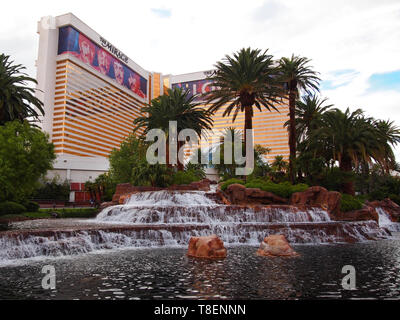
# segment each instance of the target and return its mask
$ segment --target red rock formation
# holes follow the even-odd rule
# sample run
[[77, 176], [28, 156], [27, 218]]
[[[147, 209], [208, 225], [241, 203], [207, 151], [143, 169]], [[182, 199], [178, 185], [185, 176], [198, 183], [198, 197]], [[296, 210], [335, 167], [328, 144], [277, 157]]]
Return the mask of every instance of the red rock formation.
[[340, 206], [341, 194], [338, 192], [331, 192], [324, 188], [319, 186], [315, 186], [310, 188], [303, 192], [294, 193], [291, 198], [290, 204], [300, 206], [308, 205], [309, 206], [320, 207], [328, 211], [331, 217], [336, 220], [341, 218]]
[[162, 188], [152, 187], [150, 187], [134, 186], [128, 183], [124, 183], [126, 184], [118, 184], [116, 188], [116, 191], [113, 197], [112, 202], [117, 203], [115, 204], [121, 203], [120, 198], [123, 195], [132, 194], [140, 192], [158, 191], [163, 190]]
[[212, 259], [226, 258], [227, 254], [227, 250], [224, 246], [223, 241], [216, 235], [205, 237], [193, 237], [190, 239], [188, 251], [187, 255], [191, 257], [201, 258]]
[[261, 243], [260, 247], [257, 252], [257, 255], [262, 256], [274, 257], [278, 256], [291, 257], [295, 256], [299, 256], [299, 254], [293, 250], [293, 249], [289, 244], [284, 235], [271, 235], [266, 237], [262, 243]]
[[385, 199], [381, 201], [379, 201], [367, 202], [367, 205], [374, 208], [378, 208], [379, 207], [383, 209], [390, 215], [393, 222], [398, 222], [400, 217], [400, 206], [393, 202], [393, 201], [389, 199]]
[[376, 208], [374, 208], [370, 206], [364, 206], [362, 209], [354, 211], [342, 213], [342, 215], [341, 220], [346, 221], [365, 221], [372, 220], [378, 223], [379, 225], [379, 216], [375, 209]]
[[257, 205], [280, 204], [284, 204], [288, 202], [287, 200], [269, 192], [263, 191], [257, 188], [247, 188], [243, 185], [239, 184], [230, 184], [226, 190], [226, 194], [228, 195], [229, 199], [232, 204], [241, 205]]
[[217, 190], [216, 193], [217, 198], [225, 205], [229, 206], [230, 204], [231, 206], [231, 203], [227, 198], [223, 191], [221, 190]]

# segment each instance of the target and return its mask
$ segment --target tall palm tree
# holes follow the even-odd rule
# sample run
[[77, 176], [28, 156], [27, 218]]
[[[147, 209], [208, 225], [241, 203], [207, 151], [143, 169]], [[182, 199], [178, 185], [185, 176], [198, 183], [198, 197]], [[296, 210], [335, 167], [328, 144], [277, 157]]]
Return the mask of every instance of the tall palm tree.
[[224, 59], [215, 64], [215, 71], [209, 78], [213, 83], [215, 90], [205, 93], [203, 97], [206, 104], [210, 105], [209, 111], [213, 113], [224, 107], [225, 109], [223, 116], [230, 116], [233, 111], [233, 123], [239, 112], [244, 112], [245, 116], [244, 134], [246, 143], [246, 129], [253, 129], [252, 120], [254, 113], [253, 106], [261, 111], [263, 107], [271, 112], [271, 108], [277, 110], [275, 105], [280, 102], [280, 98], [282, 89], [277, 80], [277, 70], [272, 59], [272, 56], [267, 54], [267, 49], [263, 52], [259, 49], [243, 48], [232, 56], [226, 55]]
[[[161, 129], [168, 135], [170, 121], [177, 121], [177, 127], [178, 135], [181, 130], [188, 129], [194, 130], [200, 138], [203, 129], [210, 130], [212, 129], [213, 120], [209, 111], [199, 106], [200, 104], [195, 101], [195, 96], [190, 96], [189, 91], [184, 91], [178, 87], [173, 89], [168, 89], [165, 94], [151, 101], [151, 104], [141, 109], [142, 113], [148, 115], [136, 118], [133, 123], [137, 125], [135, 129], [137, 131], [140, 127], [144, 128], [144, 134], [145, 134], [152, 129]], [[178, 160], [178, 170], [183, 170], [183, 164]], [[178, 150], [185, 143], [178, 141]], [[169, 149], [167, 144], [167, 164], [169, 160], [168, 149]]]
[[37, 121], [40, 115], [44, 115], [43, 104], [39, 99], [34, 96], [35, 89], [27, 86], [29, 82], [37, 84], [36, 80], [27, 76], [26, 74], [21, 71], [26, 68], [21, 65], [14, 65], [14, 61], [10, 61], [10, 57], [0, 53], [0, 125], [4, 125], [7, 121], [20, 120]]
[[279, 69], [282, 77], [282, 81], [286, 83], [287, 89], [286, 93], [289, 97], [289, 114], [290, 118], [289, 133], [290, 161], [289, 159], [289, 175], [292, 183], [295, 183], [295, 173], [294, 164], [296, 157], [296, 128], [295, 111], [296, 101], [300, 95], [300, 91], [303, 91], [309, 94], [313, 91], [319, 91], [319, 83], [320, 79], [317, 72], [313, 71], [311, 66], [308, 65], [311, 60], [303, 57], [292, 55], [291, 58], [283, 57], [279, 60]]

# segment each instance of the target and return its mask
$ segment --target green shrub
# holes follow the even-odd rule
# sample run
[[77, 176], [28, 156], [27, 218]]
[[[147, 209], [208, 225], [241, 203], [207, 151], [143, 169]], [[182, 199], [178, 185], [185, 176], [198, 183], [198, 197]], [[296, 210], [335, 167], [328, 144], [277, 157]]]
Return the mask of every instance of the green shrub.
[[225, 191], [228, 187], [229, 185], [234, 184], [240, 184], [244, 185], [245, 183], [244, 181], [236, 178], [231, 178], [233, 179], [230, 179], [222, 183], [221, 188], [222, 191]]
[[400, 205], [400, 196], [395, 194], [390, 194], [389, 197], [392, 201], [399, 205]]
[[342, 194], [340, 208], [342, 212], [347, 212], [351, 211], [358, 210], [362, 209], [363, 205], [363, 202], [355, 197], [352, 196], [347, 194]]
[[41, 182], [39, 187], [36, 189], [31, 198], [43, 200], [55, 200], [66, 201], [69, 199], [70, 189], [70, 185], [68, 181], [60, 182], [58, 177], [51, 180], [46, 180]]
[[180, 185], [189, 184], [191, 183], [199, 180], [198, 178], [193, 172], [189, 171], [177, 171], [173, 176], [172, 180], [172, 184]]
[[31, 201], [25, 201], [23, 204], [24, 207], [26, 208], [27, 212], [38, 212], [40, 208], [40, 206], [37, 202]]
[[23, 205], [13, 202], [8, 201], [0, 203], [0, 216], [4, 215], [15, 214], [19, 214], [23, 213], [27, 211], [25, 207]]
[[271, 182], [267, 182], [261, 179], [256, 179], [247, 183], [246, 186], [248, 188], [258, 188], [264, 191], [270, 192], [278, 196], [285, 198], [290, 198], [293, 193], [306, 191], [310, 187], [305, 184], [301, 184], [293, 185], [288, 182], [276, 183]]

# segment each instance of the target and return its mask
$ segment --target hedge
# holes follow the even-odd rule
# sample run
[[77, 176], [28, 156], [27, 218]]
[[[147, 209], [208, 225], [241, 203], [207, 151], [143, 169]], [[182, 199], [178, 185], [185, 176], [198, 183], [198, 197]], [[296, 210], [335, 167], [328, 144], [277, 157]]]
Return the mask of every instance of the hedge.
[[7, 201], [5, 202], [1, 202], [0, 205], [0, 216], [12, 214], [20, 214], [26, 212], [27, 210], [23, 205], [13, 202]]

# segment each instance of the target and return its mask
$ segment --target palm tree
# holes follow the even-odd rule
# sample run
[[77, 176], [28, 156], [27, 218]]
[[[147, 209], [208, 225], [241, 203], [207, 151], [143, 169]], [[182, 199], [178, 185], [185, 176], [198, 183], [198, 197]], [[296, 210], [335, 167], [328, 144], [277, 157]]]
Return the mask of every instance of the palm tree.
[[301, 90], [309, 94], [313, 91], [319, 91], [319, 83], [320, 79], [317, 75], [318, 73], [312, 70], [312, 68], [308, 64], [311, 60], [306, 58], [292, 55], [291, 58], [283, 57], [279, 60], [279, 67], [283, 82], [287, 84], [287, 89], [286, 93], [289, 97], [289, 114], [290, 118], [289, 133], [290, 161], [289, 159], [289, 175], [292, 183], [295, 183], [295, 175], [294, 162], [296, 158], [296, 122], [295, 115], [296, 99], [298, 99]]
[[[321, 124], [322, 118], [323, 113], [333, 106], [332, 104], [328, 105], [323, 105], [327, 102], [327, 98], [322, 99], [315, 95], [307, 95], [302, 97], [302, 100], [297, 101], [295, 110], [296, 132], [297, 143], [299, 143], [307, 137], [313, 131], [319, 128]], [[286, 127], [290, 127], [290, 119], [283, 125]]]
[[276, 171], [280, 172], [284, 172], [287, 168], [287, 162], [285, 161], [283, 156], [279, 155], [277, 156], [276, 156], [272, 164], [272, 166]]
[[21, 71], [26, 68], [21, 65], [14, 65], [14, 62], [9, 60], [9, 56], [0, 53], [0, 125], [4, 125], [8, 121], [29, 119], [28, 120], [38, 121], [39, 113], [44, 116], [43, 103], [33, 95], [36, 90], [26, 85], [30, 82], [37, 84], [36, 80], [27, 76], [26, 74]]
[[396, 160], [393, 151], [392, 147], [400, 142], [400, 128], [394, 125], [394, 121], [384, 120], [378, 120], [373, 123], [378, 133], [377, 136], [379, 140], [380, 149], [376, 155], [376, 157], [386, 173], [389, 174], [390, 170], [394, 170], [397, 166]]
[[[142, 127], [144, 128], [144, 135], [153, 129], [161, 129], [168, 135], [170, 121], [177, 121], [177, 133], [185, 129], [191, 129], [195, 131], [200, 138], [202, 129], [211, 130], [213, 122], [210, 112], [203, 108], [198, 105], [200, 104], [195, 102], [195, 96], [190, 96], [190, 91], [184, 91], [178, 87], [173, 89], [168, 89], [166, 94], [152, 100], [150, 105], [142, 108], [141, 112], [148, 115], [146, 116], [139, 117], [133, 121], [136, 126], [135, 131]], [[183, 164], [178, 160], [178, 170], [183, 170]], [[169, 163], [168, 144], [168, 138], [167, 141], [167, 164]], [[178, 151], [184, 142], [178, 141]]]
[[224, 59], [215, 64], [215, 71], [209, 78], [213, 83], [215, 90], [205, 93], [203, 96], [205, 103], [210, 105], [209, 111], [213, 113], [224, 107], [225, 109], [223, 116], [230, 116], [233, 111], [233, 123], [239, 112], [245, 112], [245, 123], [244, 128], [245, 144], [246, 146], [246, 129], [252, 129], [252, 119], [254, 112], [253, 107], [255, 106], [261, 111], [263, 107], [270, 111], [273, 109], [277, 110], [275, 104], [279, 103], [279, 98], [281, 95], [281, 88], [277, 81], [277, 70], [272, 59], [272, 56], [267, 54], [267, 49], [263, 52], [258, 49], [244, 48], [233, 54], [233, 57], [226, 55]]
[[[353, 112], [348, 109], [344, 112], [338, 109], [334, 109], [324, 113], [322, 126], [311, 134], [308, 142], [310, 147], [312, 145], [317, 154], [322, 154], [326, 157], [328, 155], [334, 160], [339, 162], [339, 167], [341, 171], [349, 173], [353, 168], [363, 162], [370, 163], [374, 160], [379, 162], [384, 160], [384, 156], [382, 152], [382, 146], [383, 138], [380, 136], [372, 118], [365, 117], [363, 112], [360, 108]], [[342, 188], [344, 193], [354, 195], [354, 185], [353, 181], [345, 181]], [[399, 134], [395, 134], [393, 138], [400, 138]]]

